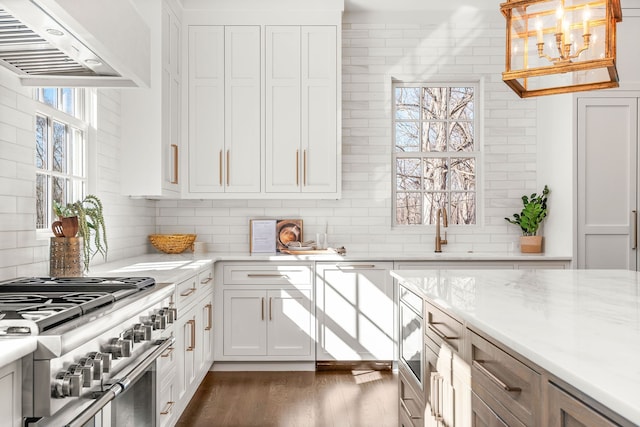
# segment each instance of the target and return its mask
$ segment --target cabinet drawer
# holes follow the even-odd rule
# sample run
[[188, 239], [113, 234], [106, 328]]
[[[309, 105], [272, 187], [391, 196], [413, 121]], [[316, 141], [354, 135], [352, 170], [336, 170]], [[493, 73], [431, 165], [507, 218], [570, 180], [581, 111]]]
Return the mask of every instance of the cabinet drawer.
[[473, 332], [471, 336], [472, 346], [472, 389], [494, 412], [510, 426], [541, 426], [540, 420], [541, 378], [539, 374], [524, 364]]
[[548, 383], [548, 390], [549, 414], [548, 427], [614, 427], [619, 425], [611, 421], [590, 407], [551, 383]]
[[182, 311], [192, 303], [196, 300], [196, 296], [198, 288], [198, 276], [193, 276], [188, 279], [177, 284], [176, 287], [176, 303], [178, 310], [178, 316], [180, 316], [180, 312]]
[[402, 372], [400, 370], [399, 381], [399, 415], [405, 427], [424, 427], [424, 403], [417, 391], [409, 383]]
[[224, 265], [223, 274], [224, 285], [312, 285], [312, 268], [308, 265], [288, 265], [266, 264], [255, 264], [251, 265], [246, 264], [242, 265]]
[[472, 407], [472, 425], [480, 427], [509, 427], [473, 392], [471, 397]]
[[444, 342], [456, 352], [460, 354], [463, 337], [463, 324], [429, 303], [425, 301], [425, 335], [440, 345]]

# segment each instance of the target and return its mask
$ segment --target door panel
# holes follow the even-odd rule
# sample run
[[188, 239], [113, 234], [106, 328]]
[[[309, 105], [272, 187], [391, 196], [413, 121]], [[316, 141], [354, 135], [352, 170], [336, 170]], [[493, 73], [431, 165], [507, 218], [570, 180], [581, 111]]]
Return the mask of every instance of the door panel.
[[578, 268], [614, 268], [637, 269], [637, 251], [633, 249], [635, 227], [633, 211], [637, 209], [637, 140], [638, 110], [636, 98], [578, 98], [578, 188], [577, 205], [578, 227]]
[[265, 292], [259, 290], [255, 291], [245, 290], [235, 291], [225, 290], [224, 295], [224, 356], [240, 355], [266, 355], [266, 326], [265, 303]]
[[268, 355], [273, 356], [281, 355], [288, 356], [303, 356], [314, 357], [313, 347], [314, 341], [314, 332], [315, 325], [313, 321], [310, 291], [275, 290], [268, 292], [268, 313], [269, 319], [267, 332], [268, 340]]

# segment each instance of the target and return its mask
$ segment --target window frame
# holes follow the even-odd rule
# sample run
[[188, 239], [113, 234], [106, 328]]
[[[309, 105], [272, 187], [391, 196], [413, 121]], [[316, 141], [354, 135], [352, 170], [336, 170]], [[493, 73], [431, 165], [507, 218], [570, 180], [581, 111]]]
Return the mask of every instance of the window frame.
[[[483, 152], [482, 148], [483, 134], [482, 121], [484, 84], [482, 79], [469, 79], [438, 81], [430, 81], [406, 79], [398, 80], [393, 79], [391, 86], [391, 99], [392, 157], [391, 161], [392, 199], [391, 203], [392, 217], [391, 223], [392, 228], [407, 231], [428, 228], [435, 228], [435, 223], [424, 223], [425, 217], [421, 224], [402, 224], [397, 222], [397, 196], [404, 191], [399, 191], [398, 182], [397, 163], [399, 159], [405, 158], [420, 159], [421, 163], [426, 159], [436, 158], [441, 159], [464, 158], [474, 159], [475, 165], [475, 188], [473, 192], [475, 196], [475, 224], [457, 224], [449, 222], [449, 226], [459, 227], [467, 229], [481, 226], [483, 221], [483, 208], [482, 203], [483, 181], [482, 177], [483, 167]], [[414, 88], [432, 88], [443, 88], [470, 87], [474, 88], [473, 132], [474, 138], [474, 151], [420, 151], [400, 152], [396, 150], [396, 124], [404, 121], [397, 118], [396, 89], [401, 87]], [[444, 191], [427, 190], [423, 187], [412, 192], [420, 193], [423, 200], [425, 194], [442, 192], [448, 195], [456, 192], [448, 188]], [[451, 216], [451, 197], [447, 195], [447, 212], [450, 219]]]
[[[58, 92], [58, 104], [57, 108], [43, 102], [43, 89], [53, 89], [51, 88], [36, 88], [33, 95], [35, 104], [34, 125], [34, 144], [37, 144], [36, 133], [38, 117], [43, 117], [47, 122], [46, 126], [47, 138], [47, 169], [40, 169], [37, 165], [37, 155], [34, 159], [36, 183], [41, 175], [47, 178], [46, 216], [41, 228], [39, 229], [37, 209], [34, 227], [39, 238], [48, 238], [51, 234], [51, 223], [55, 220], [52, 209], [52, 185], [50, 181], [54, 178], [72, 179], [72, 186], [81, 186], [80, 194], [66, 194], [67, 200], [64, 202], [72, 202], [89, 194], [89, 135], [90, 130], [89, 91], [85, 88], [70, 88], [73, 90], [74, 112], [70, 114], [62, 110], [62, 90], [68, 88], [55, 88]], [[67, 128], [65, 134], [66, 139], [64, 143], [67, 150], [80, 155], [80, 164], [73, 169], [81, 170], [81, 174], [74, 174], [74, 170], [63, 172], [53, 170], [53, 126], [55, 122], [63, 124]], [[70, 137], [77, 129], [82, 135], [80, 154], [76, 148], [70, 146]], [[36, 204], [38, 202], [36, 193]]]

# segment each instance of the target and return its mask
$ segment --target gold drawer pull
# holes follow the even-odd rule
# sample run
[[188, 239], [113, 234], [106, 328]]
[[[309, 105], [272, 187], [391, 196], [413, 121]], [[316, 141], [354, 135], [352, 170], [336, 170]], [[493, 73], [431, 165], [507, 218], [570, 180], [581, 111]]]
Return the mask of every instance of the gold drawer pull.
[[223, 184], [223, 152], [224, 151], [220, 150], [219, 155], [219, 185], [222, 186]]
[[206, 331], [208, 331], [212, 329], [212, 322], [213, 324], [212, 317], [212, 303], [211, 305], [210, 303], [205, 305], [205, 308], [207, 308], [207, 312], [208, 312], [207, 318], [208, 322], [206, 327], [203, 329]]
[[274, 273], [268, 274], [270, 273], [265, 273], [263, 274], [247, 274], [248, 279], [249, 278], [278, 278], [289, 279], [288, 275], [280, 273]]
[[206, 284], [210, 283], [213, 279], [212, 277], [207, 277], [207, 278], [201, 281], [200, 283], [202, 284]]
[[173, 172], [172, 177], [171, 184], [178, 184], [178, 148], [177, 144], [171, 144], [173, 160]]
[[492, 381], [497, 385], [504, 390], [508, 392], [520, 392], [522, 388], [516, 387], [511, 387], [497, 377], [486, 368], [483, 364], [486, 361], [482, 360], [473, 360], [472, 364]]
[[160, 358], [166, 358], [170, 356], [173, 352], [174, 351], [174, 347], [168, 347], [165, 353], [161, 354]]
[[435, 327], [435, 323], [428, 322], [428, 326], [429, 330], [430, 330], [440, 338], [444, 340], [454, 340], [459, 338], [455, 336], [448, 336]]
[[165, 407], [165, 409], [159, 413], [162, 415], [168, 415], [171, 411], [176, 402], [172, 401], [169, 401]]
[[339, 269], [345, 268], [354, 269], [372, 269], [376, 267], [375, 264], [338, 264], [337, 267]]
[[189, 288], [186, 292], [181, 293], [180, 296], [185, 297], [186, 297], [192, 294], [196, 291], [196, 289], [195, 287], [191, 287], [193, 288]]
[[193, 351], [196, 347], [196, 327], [195, 320], [192, 319], [187, 321], [188, 324], [190, 324], [191, 332], [191, 339], [190, 346], [186, 348], [186, 351]]
[[299, 150], [296, 150], [296, 156], [295, 160], [296, 168], [296, 186], [299, 186]]

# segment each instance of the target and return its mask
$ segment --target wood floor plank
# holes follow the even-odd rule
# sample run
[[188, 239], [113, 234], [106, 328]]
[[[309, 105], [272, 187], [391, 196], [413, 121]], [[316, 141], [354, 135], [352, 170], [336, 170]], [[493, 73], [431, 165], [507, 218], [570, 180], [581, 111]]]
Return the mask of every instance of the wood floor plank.
[[177, 424], [178, 427], [337, 427], [396, 427], [398, 422], [397, 395], [397, 375], [389, 371], [319, 371], [315, 372], [209, 372]]

